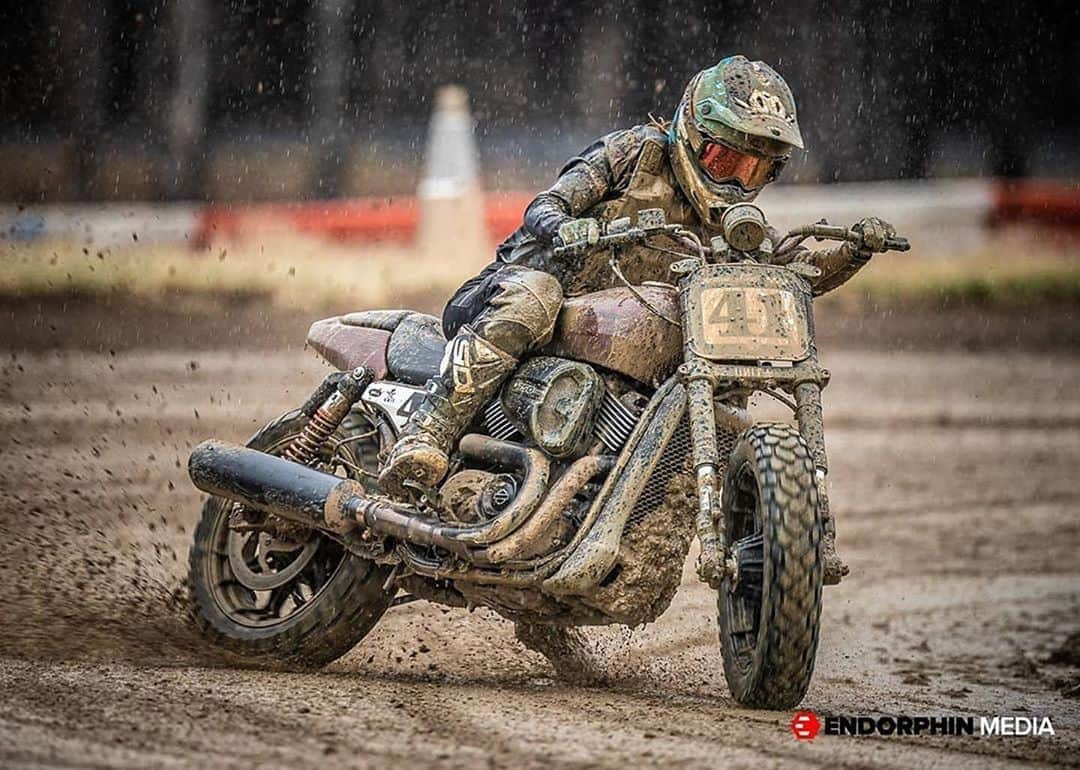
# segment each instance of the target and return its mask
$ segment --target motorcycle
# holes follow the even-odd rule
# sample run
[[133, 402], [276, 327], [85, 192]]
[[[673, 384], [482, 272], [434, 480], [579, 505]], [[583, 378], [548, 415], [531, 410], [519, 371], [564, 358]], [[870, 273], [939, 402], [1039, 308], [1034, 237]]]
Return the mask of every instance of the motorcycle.
[[[308, 344], [335, 369], [300, 407], [272, 421], [242, 447], [209, 440], [192, 451], [188, 471], [195, 486], [209, 495], [194, 536], [189, 573], [199, 621], [208, 636], [237, 650], [306, 665], [322, 665], [347, 653], [391, 607], [420, 599], [456, 607], [488, 607], [525, 628], [558, 630], [585, 625], [639, 625], [655, 620], [672, 602], [693, 537], [700, 542], [697, 575], [715, 591], [725, 679], [735, 700], [752, 708], [787, 709], [799, 704], [810, 683], [819, 638], [825, 533], [832, 527], [825, 481], [827, 470], [821, 400], [830, 373], [817, 362], [810, 281], [820, 273], [812, 264], [772, 262], [809, 237], [859, 241], [859, 232], [821, 223], [797, 229], [772, 245], [761, 209], [744, 203], [725, 213], [723, 232], [707, 244], [656, 209], [610, 223], [598, 244], [559, 247], [566, 255], [607, 248], [612, 269], [620, 278], [619, 252], [627, 246], [654, 248], [672, 257], [672, 282], [621, 286], [566, 299], [551, 343], [527, 357], [457, 444], [445, 482], [406, 501], [384, 497], [376, 484], [380, 461], [423, 396], [425, 383], [438, 372], [445, 342], [436, 318], [406, 310], [365, 311], [319, 321], [309, 331]], [[755, 422], [746, 406], [754, 393], [766, 393], [792, 409], [795, 423]], [[905, 239], [893, 238], [886, 246], [906, 250]]]

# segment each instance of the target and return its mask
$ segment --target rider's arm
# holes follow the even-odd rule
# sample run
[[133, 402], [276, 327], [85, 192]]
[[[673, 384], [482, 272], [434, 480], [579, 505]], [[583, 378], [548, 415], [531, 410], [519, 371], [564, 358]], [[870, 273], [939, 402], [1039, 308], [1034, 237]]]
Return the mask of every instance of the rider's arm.
[[848, 242], [834, 247], [809, 252], [809, 263], [821, 269], [822, 274], [813, 284], [814, 295], [818, 296], [839, 287], [853, 276], [869, 262], [872, 253], [859, 250]]
[[610, 133], [592, 144], [564, 166], [552, 187], [538, 195], [529, 205], [524, 216], [524, 227], [540, 241], [551, 244], [561, 225], [580, 216], [598, 203], [625, 186], [641, 146], [640, 132], [634, 129]]
[[[821, 276], [813, 281], [813, 292], [816, 297], [841, 286], [870, 261], [871, 253], [856, 248], [850, 243], [844, 243], [836, 246], [812, 251], [803, 245], [786, 252], [780, 261], [784, 264], [799, 262], [809, 264], [821, 269]], [[779, 242], [780, 234], [770, 227], [772, 239], [774, 244]]]

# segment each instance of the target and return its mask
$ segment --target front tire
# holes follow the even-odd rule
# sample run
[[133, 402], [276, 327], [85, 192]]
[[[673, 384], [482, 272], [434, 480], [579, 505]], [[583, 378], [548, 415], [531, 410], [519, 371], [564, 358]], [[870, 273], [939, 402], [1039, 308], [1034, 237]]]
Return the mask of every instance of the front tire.
[[719, 588], [718, 607], [721, 647], [727, 683], [735, 700], [748, 707], [779, 710], [794, 708], [806, 694], [812, 676], [819, 636], [823, 572], [822, 545], [823, 532], [813, 465], [805, 442], [794, 427], [781, 423], [761, 423], [743, 433], [731, 455], [724, 481], [722, 508], [727, 541], [739, 560], [739, 575], [734, 583], [728, 577]]
[[[303, 542], [290, 543], [256, 530], [245, 533], [234, 531], [229, 522], [234, 504], [212, 496], [204, 504], [188, 563], [198, 626], [211, 641], [246, 656], [265, 657], [292, 665], [322, 666], [348, 653], [375, 625], [391, 603], [394, 591], [383, 590], [390, 568], [350, 554], [341, 544], [313, 530]], [[377, 473], [378, 438], [355, 440], [365, 427], [340, 428], [329, 441], [351, 438], [323, 458], [322, 469], [357, 477], [357, 469]], [[303, 428], [308, 418], [298, 412], [290, 412], [265, 426], [246, 445], [277, 456]], [[368, 483], [372, 477], [357, 479]]]

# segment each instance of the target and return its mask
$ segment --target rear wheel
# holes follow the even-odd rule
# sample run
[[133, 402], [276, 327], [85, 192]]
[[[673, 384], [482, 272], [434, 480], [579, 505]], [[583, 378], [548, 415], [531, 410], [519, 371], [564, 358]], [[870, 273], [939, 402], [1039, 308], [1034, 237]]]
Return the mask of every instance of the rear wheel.
[[[315, 531], [289, 527], [285, 532], [254, 528], [237, 531], [229, 524], [236, 505], [220, 498], [210, 497], [203, 507], [190, 556], [190, 575], [198, 622], [205, 633], [216, 642], [240, 653], [269, 656], [289, 663], [320, 666], [345, 654], [372, 629], [392, 601], [393, 592], [383, 590], [390, 568], [350, 554], [341, 544]], [[378, 470], [378, 436], [366, 423], [349, 425], [351, 418], [332, 437], [320, 469], [368, 482]], [[278, 456], [306, 424], [306, 416], [293, 411], [268, 424], [248, 442], [248, 446]]]
[[779, 423], [762, 423], [744, 432], [732, 453], [725, 476], [723, 492], [723, 527], [740, 566], [735, 580], [726, 579], [720, 587], [718, 601], [720, 636], [725, 674], [731, 693], [739, 703], [755, 708], [788, 709], [797, 705], [806, 694], [813, 671], [819, 634], [822, 587], [822, 528], [813, 464], [805, 443], [794, 427]]

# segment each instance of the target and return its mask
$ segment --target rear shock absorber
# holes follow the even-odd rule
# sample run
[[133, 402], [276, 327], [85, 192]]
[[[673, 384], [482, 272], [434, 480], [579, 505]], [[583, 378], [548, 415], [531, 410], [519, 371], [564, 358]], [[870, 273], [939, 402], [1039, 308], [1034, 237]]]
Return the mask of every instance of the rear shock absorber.
[[[282, 453], [284, 458], [300, 464], [312, 465], [318, 457], [320, 450], [345, 419], [354, 404], [358, 401], [373, 377], [372, 371], [366, 367], [358, 367], [336, 379], [336, 384], [329, 378], [315, 391], [302, 410], [309, 415], [309, 420], [299, 435], [292, 440]], [[309, 409], [317, 403], [317, 407], [312, 413]]]

